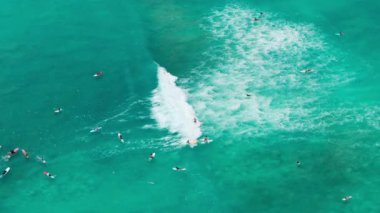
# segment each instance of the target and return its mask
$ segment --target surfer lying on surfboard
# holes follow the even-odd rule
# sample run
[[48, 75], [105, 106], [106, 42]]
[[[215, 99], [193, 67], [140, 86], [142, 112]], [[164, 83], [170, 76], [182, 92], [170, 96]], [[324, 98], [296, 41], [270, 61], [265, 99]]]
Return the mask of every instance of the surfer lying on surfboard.
[[96, 78], [103, 76], [102, 75], [105, 73], [103, 71], [100, 71], [96, 73], [92, 76]]
[[46, 171], [44, 171], [43, 174], [52, 179], [53, 179], [57, 176], [50, 174], [52, 173], [50, 173]]
[[153, 154], [152, 152], [149, 156], [149, 159], [150, 161], [154, 159], [156, 154], [155, 153], [154, 151]]
[[8, 168], [4, 169], [0, 176], [0, 178], [2, 178], [9, 173], [10, 169], [10, 167], [6, 167]]
[[45, 161], [44, 157], [40, 156], [36, 156], [37, 161], [42, 162], [40, 163], [46, 164], [46, 159]]
[[54, 109], [54, 113], [57, 114], [61, 113], [63, 110], [62, 108], [58, 107]]
[[17, 148], [19, 147], [15, 148], [7, 153], [4, 157], [5, 160], [8, 160], [14, 155], [18, 152], [19, 148]]
[[299, 72], [306, 73], [308, 73], [315, 72], [311, 69], [306, 69]]
[[21, 150], [23, 155], [24, 155], [25, 158], [29, 158], [29, 156], [26, 150], [23, 149]]
[[171, 168], [175, 171], [184, 171], [187, 169], [185, 168], [181, 168], [176, 166], [176, 167]]
[[121, 143], [124, 143], [124, 140], [122, 135], [119, 131], [118, 133], [118, 137]]

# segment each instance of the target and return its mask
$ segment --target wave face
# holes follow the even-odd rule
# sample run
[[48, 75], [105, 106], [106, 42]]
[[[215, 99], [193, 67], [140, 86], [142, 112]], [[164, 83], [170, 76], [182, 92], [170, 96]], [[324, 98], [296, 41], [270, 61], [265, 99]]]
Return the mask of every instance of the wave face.
[[197, 117], [196, 116], [194, 110], [191, 105], [187, 101], [187, 96], [184, 90], [177, 86], [176, 83], [177, 77], [169, 73], [165, 68], [158, 66], [157, 73], [158, 80], [158, 84], [157, 88], [153, 91], [152, 104], [152, 114], [153, 118], [157, 121], [159, 128], [168, 129], [171, 133], [175, 133], [179, 134], [182, 139], [182, 143], [188, 140], [194, 140], [202, 135], [199, 120], [196, 124], [193, 119]]

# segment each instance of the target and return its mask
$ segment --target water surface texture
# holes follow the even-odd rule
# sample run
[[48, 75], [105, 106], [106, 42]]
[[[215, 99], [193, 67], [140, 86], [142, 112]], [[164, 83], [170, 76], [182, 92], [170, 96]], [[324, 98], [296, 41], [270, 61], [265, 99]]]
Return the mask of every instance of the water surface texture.
[[[340, 0], [333, 1], [281, 0], [202, 0], [130, 0], [36, 1], [4, 0], [0, 8], [0, 132], [1, 157], [15, 147], [27, 150], [31, 158], [25, 160], [20, 151], [8, 161], [0, 159], [0, 170], [11, 167], [11, 172], [0, 180], [0, 212], [197, 212], [321, 212], [379, 212], [380, 178], [380, 61], [380, 1]], [[43, 170], [56, 175], [55, 180], [44, 176]], [[46, 166], [35, 159], [38, 155], [46, 158]], [[125, 143], [119, 143], [117, 132], [123, 133]], [[94, 127], [103, 127], [100, 133], [89, 133]], [[174, 166], [185, 167], [186, 171], [172, 171]], [[154, 161], [147, 160], [151, 152], [157, 153]], [[105, 73], [99, 78], [92, 77], [99, 70]], [[350, 195], [353, 199], [345, 203], [340, 199]], [[58, 115], [53, 112], [56, 107], [64, 108]], [[202, 143], [206, 135], [212, 142]]]

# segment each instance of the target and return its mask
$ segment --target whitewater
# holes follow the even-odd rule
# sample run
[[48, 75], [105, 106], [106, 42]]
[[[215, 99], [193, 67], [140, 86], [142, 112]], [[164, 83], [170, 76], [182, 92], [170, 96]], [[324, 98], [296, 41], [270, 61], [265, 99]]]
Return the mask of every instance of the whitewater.
[[158, 84], [157, 88], [153, 91], [152, 104], [152, 116], [157, 122], [159, 128], [167, 129], [170, 133], [177, 133], [181, 138], [181, 144], [186, 143], [187, 140], [195, 140], [201, 136], [202, 134], [200, 126], [201, 124], [197, 118], [194, 110], [187, 100], [187, 95], [185, 91], [176, 85], [177, 77], [169, 73], [165, 68], [158, 65], [157, 72]]

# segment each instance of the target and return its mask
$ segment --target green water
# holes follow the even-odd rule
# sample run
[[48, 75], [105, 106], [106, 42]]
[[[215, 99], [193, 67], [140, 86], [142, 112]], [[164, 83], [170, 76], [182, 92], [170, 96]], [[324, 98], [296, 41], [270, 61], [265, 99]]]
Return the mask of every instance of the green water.
[[[378, 24], [380, 7], [379, 1], [340, 0], [336, 1], [277, 0], [271, 1], [249, 1], [151, 0], [35, 1], [5, 0], [0, 8], [0, 112], [1, 155], [16, 147], [25, 148], [32, 157], [25, 159], [19, 153], [9, 161], [0, 161], [0, 168], [11, 167], [11, 172], [0, 180], [0, 212], [249, 212], [379, 212], [378, 197], [380, 190], [379, 160], [380, 154], [380, 87], [379, 83], [380, 29]], [[175, 109], [181, 98], [181, 94], [156, 90], [163, 82], [157, 74], [157, 63], [178, 78], [177, 85], [187, 93], [188, 101], [201, 123], [200, 130], [214, 141], [191, 148], [182, 143], [185, 138], [182, 133], [192, 132], [182, 112]], [[169, 112], [152, 104], [152, 96], [170, 96], [166, 99]], [[48, 162], [45, 166], [35, 160], [35, 155], [43, 155]], [[41, 173], [46, 170], [58, 176], [55, 180], [50, 180]], [[103, 127], [101, 134], [89, 134], [90, 130], [98, 125]], [[92, 75], [102, 69], [106, 73], [101, 79], [94, 79]], [[122, 145], [117, 138], [117, 131], [122, 131], [126, 142]], [[185, 172], [171, 171], [173, 166], [187, 167]], [[154, 109], [167, 119], [164, 123], [154, 115]], [[348, 195], [354, 196], [350, 202], [342, 203], [341, 198]], [[157, 158], [149, 163], [148, 158], [150, 152], [156, 152]], [[53, 109], [60, 105], [64, 111], [54, 116]], [[313, 68], [313, 73], [305, 74], [298, 71]], [[301, 168], [294, 165], [298, 159], [302, 162]], [[340, 31], [345, 33], [344, 37], [335, 36]], [[253, 17], [260, 17], [260, 21], [252, 22]]]

